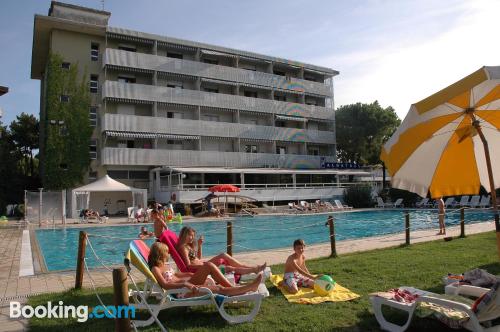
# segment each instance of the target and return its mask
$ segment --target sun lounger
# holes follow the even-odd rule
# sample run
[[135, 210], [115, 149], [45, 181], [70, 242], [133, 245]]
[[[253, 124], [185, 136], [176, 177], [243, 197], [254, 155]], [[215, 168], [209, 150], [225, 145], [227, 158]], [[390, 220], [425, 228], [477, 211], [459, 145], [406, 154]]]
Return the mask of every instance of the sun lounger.
[[[133, 320], [132, 323], [137, 327], [142, 327], [150, 325], [155, 321], [160, 324], [157, 316], [161, 310], [176, 307], [187, 307], [205, 305], [214, 305], [217, 309], [222, 318], [231, 324], [234, 324], [252, 321], [259, 311], [263, 295], [257, 292], [253, 292], [242, 295], [231, 297], [215, 294], [209, 288], [199, 288], [201, 296], [188, 298], [182, 298], [182, 294], [188, 293], [189, 289], [186, 288], [182, 289], [164, 290], [157, 282], [154, 276], [149, 269], [147, 262], [147, 257], [149, 254], [149, 248], [142, 240], [133, 240], [130, 245], [124, 261], [125, 266], [130, 273], [131, 269], [131, 264], [147, 278], [143, 290], [129, 290], [129, 296], [134, 300], [129, 304], [137, 310], [150, 310], [151, 318], [144, 320]], [[253, 307], [249, 313], [245, 315], [237, 315], [233, 316], [227, 313], [225, 309], [225, 304], [231, 303], [240, 302], [254, 303]], [[154, 301], [147, 301], [154, 298]]]
[[429, 198], [423, 198], [421, 201], [417, 202], [416, 201], [415, 207], [419, 208], [423, 208], [427, 206], [429, 201]]
[[[403, 200], [404, 199], [400, 198], [398, 199], [393, 203], [391, 207], [395, 208], [399, 207], [401, 208], [405, 206], [402, 204]], [[392, 204], [390, 203], [385, 203], [388, 204]]]
[[445, 208], [448, 208], [456, 206], [457, 202], [455, 201], [454, 197], [449, 197], [445, 200], [444, 204]]
[[490, 200], [491, 200], [489, 195], [487, 196], [482, 196], [480, 201], [479, 204], [479, 208], [486, 208], [490, 207]]
[[480, 200], [480, 196], [479, 195], [475, 195], [470, 198], [472, 199], [463, 206], [466, 206], [472, 208], [478, 207], [479, 205]]
[[348, 210], [346, 209], [352, 210], [352, 207], [347, 205], [341, 204], [343, 203], [339, 201], [341, 200], [334, 200], [334, 204], [335, 203], [337, 208], [341, 210]]
[[391, 207], [394, 205], [391, 203], [384, 203], [384, 202], [381, 197], [377, 197], [376, 199], [377, 201], [377, 205], [374, 207], [378, 208], [382, 208]]
[[458, 204], [458, 206], [462, 207], [467, 206], [468, 206], [469, 198], [469, 196], [467, 195], [463, 196], [461, 196], [461, 198]]
[[[500, 301], [499, 288], [500, 282], [498, 282], [490, 289], [470, 286], [458, 288], [456, 294], [476, 297], [480, 296], [472, 305], [466, 304], [467, 301], [461, 302], [444, 298], [437, 294], [409, 287], [401, 287], [398, 289], [408, 293], [413, 294], [417, 296], [415, 300], [411, 302], [399, 301], [374, 294], [371, 295], [370, 299], [375, 316], [381, 327], [384, 330], [395, 332], [404, 331], [409, 327], [415, 310], [420, 303], [430, 304], [449, 309], [461, 313], [466, 318], [460, 319], [459, 323], [462, 327], [472, 331], [482, 332], [487, 331], [498, 331], [499, 325], [489, 327], [493, 320], [500, 316]], [[383, 305], [408, 312], [408, 320], [402, 325], [398, 325], [387, 321], [382, 312]]]

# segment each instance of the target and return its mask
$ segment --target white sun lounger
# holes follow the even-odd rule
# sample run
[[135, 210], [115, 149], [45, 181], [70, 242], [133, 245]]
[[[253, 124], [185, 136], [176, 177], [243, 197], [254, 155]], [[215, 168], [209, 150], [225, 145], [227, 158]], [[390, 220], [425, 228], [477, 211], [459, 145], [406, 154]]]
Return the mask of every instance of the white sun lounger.
[[352, 210], [352, 207], [347, 205], [343, 205], [341, 201], [340, 203], [340, 200], [334, 200], [335, 206], [336, 204], [337, 209], [342, 210]]
[[487, 196], [482, 196], [480, 201], [479, 204], [479, 208], [486, 208], [490, 207], [490, 197], [489, 195]]
[[464, 206], [467, 206], [471, 208], [479, 207], [480, 197], [479, 195], [475, 195], [471, 197], [471, 200]]
[[465, 196], [461, 196], [461, 198], [458, 204], [458, 206], [462, 207], [464, 206], [468, 206], [469, 200], [469, 196], [467, 195], [463, 195]]
[[[413, 317], [414, 311], [420, 301], [464, 312], [469, 316], [469, 320], [461, 326], [465, 329], [478, 332], [499, 331], [500, 325], [490, 327], [492, 321], [500, 316], [500, 298], [498, 284], [491, 289], [470, 286], [457, 288], [455, 295], [464, 295], [477, 297], [487, 293], [475, 312], [471, 306], [466, 304], [437, 297], [440, 295], [409, 287], [402, 287], [398, 288], [407, 290], [413, 294], [419, 295], [415, 302], [409, 303], [404, 303], [378, 296], [371, 295], [370, 299], [375, 316], [380, 325], [383, 330], [394, 332], [401, 332], [406, 330], [409, 326]], [[386, 320], [382, 312], [383, 305], [408, 312], [408, 320], [402, 325], [397, 325]]]

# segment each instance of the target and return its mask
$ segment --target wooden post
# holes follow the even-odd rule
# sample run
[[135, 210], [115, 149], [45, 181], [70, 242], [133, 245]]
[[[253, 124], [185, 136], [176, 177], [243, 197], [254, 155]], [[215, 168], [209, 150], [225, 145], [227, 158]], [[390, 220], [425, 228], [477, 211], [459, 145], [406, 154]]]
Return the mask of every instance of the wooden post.
[[[125, 268], [114, 268], [112, 272], [113, 280], [113, 300], [115, 307], [115, 312], [118, 312], [120, 306], [129, 306], [128, 285], [127, 274]], [[130, 317], [115, 317], [115, 331], [120, 332], [130, 332], [131, 330]], [[122, 310], [121, 313], [126, 312]]]
[[233, 244], [233, 238], [232, 227], [232, 223], [231, 221], [227, 221], [227, 254], [231, 256], [232, 256], [233, 248], [232, 250]]
[[409, 212], [407, 211], [405, 211], [405, 228], [406, 240], [405, 244], [408, 245], [410, 245], [410, 219]]
[[80, 231], [79, 236], [79, 241], [77, 257], [77, 265], [75, 283], [75, 289], [81, 289], [82, 287], [84, 268], [84, 260], [85, 256], [86, 248], [87, 233], [83, 231]]
[[465, 209], [463, 206], [460, 210], [460, 228], [461, 232], [460, 234], [460, 238], [465, 238], [465, 232], [464, 217]]
[[336, 250], [335, 227], [334, 229], [334, 220], [333, 216], [328, 216], [327, 222], [329, 226], [329, 232], [331, 247], [331, 253], [330, 257], [332, 257], [334, 258], [338, 256]]

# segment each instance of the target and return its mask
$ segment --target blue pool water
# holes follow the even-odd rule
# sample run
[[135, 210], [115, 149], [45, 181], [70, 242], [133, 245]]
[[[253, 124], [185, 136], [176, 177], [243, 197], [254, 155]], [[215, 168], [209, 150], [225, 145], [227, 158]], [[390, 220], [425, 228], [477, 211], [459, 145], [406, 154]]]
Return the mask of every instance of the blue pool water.
[[[329, 231], [325, 224], [327, 215], [280, 215], [237, 218], [233, 221], [234, 252], [240, 252], [290, 247], [294, 240], [298, 238], [303, 238], [307, 244], [325, 243], [329, 241]], [[138, 234], [141, 225], [96, 227], [36, 230], [36, 236], [47, 267], [49, 271], [75, 269], [79, 231], [84, 230], [89, 233], [92, 246], [105, 264], [121, 264], [131, 238], [135, 238]], [[404, 211], [387, 210], [378, 211], [363, 211], [350, 213], [334, 213], [336, 237], [336, 241], [404, 232]], [[205, 238], [203, 249], [203, 254], [207, 256], [213, 255], [226, 250], [226, 222], [219, 220], [200, 222], [191, 222], [187, 224], [196, 229], [199, 234], [204, 234]], [[435, 210], [410, 211], [411, 230], [437, 228], [437, 214]], [[465, 223], [473, 223], [493, 220], [493, 215], [491, 211], [479, 210], [467, 210], [465, 216]], [[101, 267], [100, 263], [96, 260], [90, 248], [87, 246], [87, 256], [89, 267]], [[446, 221], [447, 226], [459, 224], [459, 213], [448, 213]], [[169, 227], [178, 233], [182, 225], [173, 224]], [[115, 237], [114, 239], [95, 237], [91, 234]], [[153, 240], [147, 240], [150, 245]]]

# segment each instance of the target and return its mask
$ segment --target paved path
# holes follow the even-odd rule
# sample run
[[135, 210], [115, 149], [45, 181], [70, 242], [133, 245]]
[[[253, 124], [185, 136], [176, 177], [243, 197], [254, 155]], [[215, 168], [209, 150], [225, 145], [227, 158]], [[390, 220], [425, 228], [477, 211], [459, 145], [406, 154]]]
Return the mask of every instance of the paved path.
[[[9, 302], [13, 300], [24, 302], [29, 295], [59, 292], [73, 288], [75, 281], [75, 272], [45, 273], [27, 277], [19, 277], [22, 235], [22, 229], [13, 229], [1, 228], [0, 233], [0, 331], [24, 331], [27, 325], [26, 320], [10, 320], [9, 315]], [[341, 241], [337, 243], [337, 253], [341, 255], [347, 253], [370, 250], [378, 248], [393, 247], [405, 242], [405, 234], [396, 234], [379, 237], [373, 237], [368, 241], [364, 239]], [[235, 258], [248, 264], [262, 264], [263, 260], [267, 261], [268, 265], [273, 265], [283, 263], [292, 251], [291, 247], [277, 250], [270, 250], [251, 253], [245, 253], [235, 254]], [[435, 235], [436, 229], [416, 231], [411, 233], [411, 243], [425, 242], [439, 239], [443, 237]], [[91, 270], [92, 278], [99, 287], [112, 286], [111, 272], [104, 270]], [[330, 243], [324, 244], [307, 246], [308, 258], [326, 257], [330, 255]], [[466, 225], [466, 234], [472, 234], [486, 232], [495, 230], [492, 222]], [[458, 236], [460, 232], [459, 227], [447, 227], [448, 236]], [[91, 289], [92, 285], [88, 276], [84, 275], [83, 287]], [[139, 281], [145, 280], [142, 276], [134, 273], [135, 279]]]

